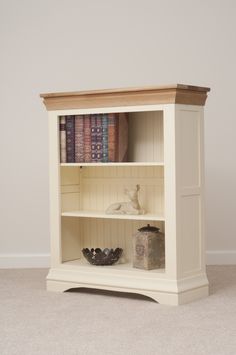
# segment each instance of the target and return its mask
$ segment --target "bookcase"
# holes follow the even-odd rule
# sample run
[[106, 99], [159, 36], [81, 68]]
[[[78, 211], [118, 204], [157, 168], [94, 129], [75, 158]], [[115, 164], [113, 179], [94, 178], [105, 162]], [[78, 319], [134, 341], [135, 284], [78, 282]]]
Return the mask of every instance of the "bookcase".
[[[51, 266], [47, 279], [47, 289], [51, 291], [62, 291], [81, 287], [119, 291], [145, 295], [163, 304], [177, 305], [189, 302], [208, 295], [208, 283], [205, 268], [204, 231], [204, 166], [203, 161], [204, 151], [203, 146], [204, 106], [209, 88], [178, 84], [167, 86], [59, 93], [41, 94], [49, 116], [50, 223], [51, 241]], [[59, 121], [61, 116], [107, 113], [124, 112], [128, 117], [129, 126], [128, 155], [127, 162], [97, 163], [60, 163]], [[132, 235], [141, 227], [148, 223], [159, 228], [165, 235], [165, 264], [162, 269], [144, 270], [132, 268]], [[146, 212], [142, 215], [116, 215], [106, 214], [105, 210], [111, 203], [124, 200], [124, 188], [130, 187], [140, 184], [140, 201]], [[119, 262], [111, 266], [93, 266], [84, 259], [81, 249], [93, 247], [108, 248], [122, 247], [124, 251]]]

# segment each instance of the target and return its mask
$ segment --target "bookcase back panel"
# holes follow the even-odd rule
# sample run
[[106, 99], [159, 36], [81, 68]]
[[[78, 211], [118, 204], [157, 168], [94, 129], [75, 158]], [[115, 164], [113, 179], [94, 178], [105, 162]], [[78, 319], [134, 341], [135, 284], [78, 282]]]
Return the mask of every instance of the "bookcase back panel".
[[101, 211], [105, 211], [111, 203], [129, 201], [124, 192], [125, 188], [129, 189], [134, 188], [138, 183], [140, 186], [139, 198], [141, 206], [145, 209], [146, 213], [160, 214], [164, 214], [164, 208], [163, 167], [93, 167], [89, 168], [83, 168], [81, 183], [81, 210]]
[[134, 162], [163, 162], [163, 111], [148, 111], [146, 112], [134, 112], [128, 114], [129, 120], [129, 161]]
[[61, 167], [61, 211], [64, 212], [74, 210], [78, 210], [80, 207], [80, 172], [79, 168], [65, 167]]
[[75, 218], [66, 217], [66, 218], [62, 217], [61, 222], [61, 254], [62, 262], [77, 259], [81, 257], [81, 251], [83, 243], [82, 238], [82, 234], [81, 236], [80, 229], [81, 222], [79, 219]]
[[66, 212], [78, 210], [80, 209], [80, 194], [78, 193], [63, 193], [62, 191], [61, 198], [61, 212]]
[[[79, 219], [80, 223], [76, 225], [75, 218], [64, 217], [62, 222], [63, 226], [62, 231], [63, 234], [62, 239], [63, 241], [62, 245], [63, 257], [62, 261], [67, 261], [82, 257], [81, 252], [81, 248], [92, 248], [96, 247], [105, 248], [114, 248], [119, 247], [123, 248], [123, 255], [119, 262], [124, 263], [132, 261], [132, 235], [137, 232], [138, 228], [145, 226], [145, 222], [141, 221], [113, 220], [105, 220], [93, 218], [87, 218]], [[158, 222], [154, 221], [150, 224], [159, 227], [164, 233], [164, 222]]]

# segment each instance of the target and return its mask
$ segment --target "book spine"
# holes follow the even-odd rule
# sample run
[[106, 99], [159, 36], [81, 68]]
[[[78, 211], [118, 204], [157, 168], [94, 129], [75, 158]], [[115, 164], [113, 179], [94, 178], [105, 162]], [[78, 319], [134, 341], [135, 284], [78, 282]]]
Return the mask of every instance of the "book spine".
[[84, 161], [87, 162], [91, 162], [91, 120], [90, 115], [85, 115], [84, 118]]
[[91, 160], [92, 162], [96, 162], [97, 160], [97, 155], [96, 151], [97, 147], [97, 142], [96, 121], [96, 115], [91, 115]]
[[74, 116], [66, 116], [66, 157], [67, 163], [71, 163], [75, 162], [75, 123]]
[[84, 120], [83, 115], [77, 115], [79, 116], [75, 116], [75, 162], [84, 162]]
[[108, 116], [107, 114], [103, 114], [102, 119], [102, 162], [108, 162]]
[[97, 162], [102, 162], [102, 115], [98, 114], [97, 116], [96, 125], [96, 150]]
[[128, 160], [128, 118], [126, 113], [119, 113], [118, 116], [117, 142], [116, 151], [116, 161], [121, 162], [127, 162]]
[[66, 163], [66, 120], [65, 116], [61, 116], [60, 119], [60, 162], [62, 163]]
[[109, 162], [115, 162], [116, 154], [115, 148], [116, 146], [116, 139], [117, 133], [116, 120], [115, 113], [109, 113], [108, 116], [108, 158]]

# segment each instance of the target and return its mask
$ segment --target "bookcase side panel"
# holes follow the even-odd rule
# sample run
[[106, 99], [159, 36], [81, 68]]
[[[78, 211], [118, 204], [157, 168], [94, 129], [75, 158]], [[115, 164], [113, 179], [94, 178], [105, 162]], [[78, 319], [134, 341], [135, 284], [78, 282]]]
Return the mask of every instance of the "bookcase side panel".
[[61, 215], [60, 196], [60, 166], [59, 143], [59, 137], [58, 116], [53, 112], [49, 112], [48, 116], [49, 122], [49, 182], [50, 204], [50, 231], [51, 253], [51, 267], [55, 267], [59, 265], [61, 260], [61, 242], [60, 238], [61, 232], [60, 213]]
[[165, 226], [165, 259], [166, 274], [168, 278], [173, 279], [177, 279], [177, 247], [176, 222], [177, 218], [176, 197], [176, 145], [175, 138], [176, 140], [175, 125], [175, 105], [166, 105], [164, 112], [164, 182], [164, 204]]
[[176, 150], [177, 172], [177, 188], [178, 220], [177, 224], [178, 264], [178, 271], [179, 277], [184, 278], [205, 273], [204, 221], [203, 202], [204, 174], [203, 151], [203, 107], [176, 105]]

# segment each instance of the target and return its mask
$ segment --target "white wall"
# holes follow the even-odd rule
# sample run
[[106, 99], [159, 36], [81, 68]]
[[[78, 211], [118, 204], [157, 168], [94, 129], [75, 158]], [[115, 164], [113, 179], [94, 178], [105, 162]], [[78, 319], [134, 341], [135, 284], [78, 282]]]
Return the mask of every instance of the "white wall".
[[0, 266], [47, 266], [49, 251], [48, 185], [48, 148], [47, 115], [39, 96], [41, 92], [65, 91], [176, 83], [185, 83], [212, 87], [212, 91], [207, 102], [205, 131], [206, 151], [206, 198], [207, 237], [208, 263], [236, 262], [236, 225], [235, 221], [236, 201], [235, 195], [236, 168], [234, 151], [236, 151], [236, 122], [234, 108], [235, 99], [236, 59], [235, 37], [236, 27], [236, 2], [228, 0], [221, 1], [211, 0], [83, 0], [0, 0], [1, 51], [0, 60], [1, 75], [0, 80], [1, 157], [0, 192]]

